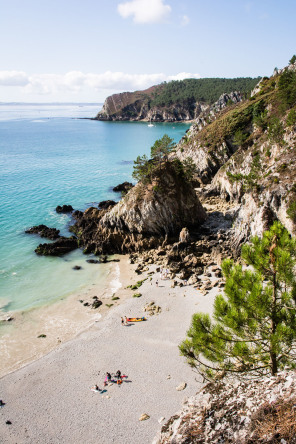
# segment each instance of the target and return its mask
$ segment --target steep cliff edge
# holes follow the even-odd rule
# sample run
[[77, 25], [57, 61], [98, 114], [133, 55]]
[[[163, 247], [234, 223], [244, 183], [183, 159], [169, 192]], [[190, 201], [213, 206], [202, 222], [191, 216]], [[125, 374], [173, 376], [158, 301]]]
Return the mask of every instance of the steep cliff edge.
[[290, 232], [295, 235], [296, 209], [296, 179], [295, 175], [296, 147], [296, 64], [280, 71], [270, 78], [264, 78], [256, 89], [250, 100], [225, 108], [218, 114], [207, 119], [197, 119], [178, 146], [177, 156], [182, 160], [191, 156], [196, 166], [196, 181], [200, 186], [203, 193], [219, 195], [221, 198], [238, 204], [238, 210], [233, 225], [233, 238], [238, 250], [241, 243], [247, 240], [253, 235], [260, 235], [277, 218]]
[[102, 109], [95, 118], [95, 120], [112, 121], [129, 120], [133, 121], [146, 120], [150, 120], [155, 122], [168, 121], [189, 121], [195, 119], [205, 110], [216, 109], [226, 106], [227, 103], [236, 103], [241, 100], [244, 95], [248, 94], [258, 81], [258, 79], [245, 78], [229, 79], [217, 79], [189, 79], [181, 81], [175, 81], [154, 86], [143, 91], [127, 92], [112, 95], [107, 98]]

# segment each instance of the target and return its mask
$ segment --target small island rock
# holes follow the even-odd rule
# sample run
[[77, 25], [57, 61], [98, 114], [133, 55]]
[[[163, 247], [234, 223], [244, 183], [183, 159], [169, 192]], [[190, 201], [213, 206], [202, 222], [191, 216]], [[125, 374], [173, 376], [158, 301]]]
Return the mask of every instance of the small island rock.
[[70, 205], [66, 205], [60, 206], [59, 204], [56, 208], [56, 212], [59, 213], [68, 213], [73, 211], [73, 207]]

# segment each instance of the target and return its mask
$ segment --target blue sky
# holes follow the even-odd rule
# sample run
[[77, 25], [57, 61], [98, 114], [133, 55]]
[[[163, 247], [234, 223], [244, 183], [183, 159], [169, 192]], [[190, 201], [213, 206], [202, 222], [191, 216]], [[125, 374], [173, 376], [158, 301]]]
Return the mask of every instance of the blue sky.
[[203, 0], [4, 0], [0, 0], [0, 101], [44, 102], [59, 101], [82, 101], [101, 102], [112, 93], [142, 89], [161, 82], [189, 77], [233, 77], [271, 75], [274, 67], [284, 67], [296, 51], [296, 34], [295, 30], [296, 0]]

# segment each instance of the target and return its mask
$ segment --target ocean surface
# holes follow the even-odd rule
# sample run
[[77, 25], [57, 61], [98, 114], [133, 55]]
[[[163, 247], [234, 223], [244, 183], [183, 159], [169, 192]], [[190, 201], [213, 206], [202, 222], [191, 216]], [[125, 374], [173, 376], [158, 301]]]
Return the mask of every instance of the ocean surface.
[[[184, 134], [189, 125], [179, 123], [175, 124], [161, 123], [149, 128], [147, 123], [139, 122], [99, 122], [86, 119], [95, 116], [100, 109], [100, 105], [12, 105], [0, 104], [0, 172], [1, 182], [0, 205], [0, 311], [23, 311], [50, 303], [82, 289], [94, 278], [106, 280], [106, 267], [86, 263], [87, 257], [78, 250], [61, 258], [37, 256], [34, 251], [38, 244], [49, 241], [38, 236], [25, 234], [25, 230], [34, 225], [43, 224], [60, 229], [62, 234], [69, 235], [67, 228], [71, 222], [71, 216], [58, 214], [54, 211], [57, 205], [70, 204], [75, 209], [83, 210], [105, 199], [120, 200], [120, 195], [112, 191], [113, 187], [124, 181], [132, 181], [133, 160], [139, 155], [150, 154], [150, 147], [166, 133], [177, 142]], [[73, 270], [73, 265], [79, 265], [83, 268], [77, 272]]]

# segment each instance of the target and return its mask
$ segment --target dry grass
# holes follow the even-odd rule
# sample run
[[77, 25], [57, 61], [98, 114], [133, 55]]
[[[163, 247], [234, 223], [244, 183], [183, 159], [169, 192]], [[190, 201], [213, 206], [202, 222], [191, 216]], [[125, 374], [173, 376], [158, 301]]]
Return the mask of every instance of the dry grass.
[[295, 399], [287, 401], [280, 399], [275, 403], [264, 403], [251, 418], [251, 437], [247, 440], [247, 444], [263, 443], [272, 444], [280, 443], [283, 438], [287, 444], [291, 444], [296, 443], [296, 397]]

